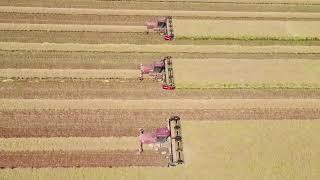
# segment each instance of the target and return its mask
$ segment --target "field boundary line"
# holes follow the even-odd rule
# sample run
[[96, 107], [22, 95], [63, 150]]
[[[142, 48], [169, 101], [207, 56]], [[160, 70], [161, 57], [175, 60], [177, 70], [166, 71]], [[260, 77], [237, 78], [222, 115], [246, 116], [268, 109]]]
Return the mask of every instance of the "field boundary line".
[[219, 109], [260, 108], [266, 109], [267, 108], [296, 108], [301, 109], [306, 108], [310, 108], [312, 109], [320, 107], [320, 99], [218, 99], [206, 100], [184, 99], [171, 99], [161, 100], [157, 99], [139, 100], [123, 100], [101, 99], [62, 100], [54, 99], [0, 99], [0, 109], [6, 110], [21, 109], [93, 109], [133, 109], [151, 109], [149, 110], [162, 109]]
[[20, 50], [29, 51], [53, 51], [76, 52], [82, 51], [85, 52], [129, 52], [141, 52], [150, 53], [154, 52], [173, 53], [177, 52], [180, 53], [296, 53], [320, 53], [320, 46], [284, 46], [280, 45], [262, 46], [252, 46], [230, 45], [165, 45], [167, 44], [159, 45], [147, 45], [125, 44], [84, 44], [66, 43], [62, 44], [56, 43], [30, 43], [8, 42], [0, 42], [0, 50], [11, 51], [16, 51]]
[[223, 17], [230, 18], [235, 17], [240, 18], [238, 17], [251, 18], [296, 18], [315, 19], [320, 18], [320, 13], [313, 13], [291, 12], [237, 12], [231, 11], [233, 12], [227, 11], [187, 11], [179, 10], [175, 11], [171, 10], [141, 10], [119, 9], [98, 9], [76, 8], [57, 8], [35, 7], [24, 7], [4, 6], [0, 6], [0, 13], [21, 13], [44, 14], [59, 14], [90, 15], [110, 15], [129, 16], [131, 15], [160, 16], [189, 17], [207, 17], [214, 18]]

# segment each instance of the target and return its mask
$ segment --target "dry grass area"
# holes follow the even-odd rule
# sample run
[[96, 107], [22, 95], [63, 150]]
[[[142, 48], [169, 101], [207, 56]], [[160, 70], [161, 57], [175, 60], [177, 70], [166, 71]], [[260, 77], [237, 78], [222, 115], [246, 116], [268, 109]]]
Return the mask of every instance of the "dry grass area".
[[61, 44], [57, 43], [30, 43], [8, 42], [0, 42], [0, 50], [11, 51], [17, 50], [26, 51], [53, 51], [76, 52], [117, 52], [122, 53], [126, 52], [130, 53], [135, 52], [139, 52], [152, 53], [156, 52], [167, 53], [257, 53], [255, 54], [264, 53], [320, 53], [320, 49], [319, 46], [304, 46], [296, 45], [298, 46], [277, 45], [259, 46], [237, 45], [146, 45], [124, 44], [85, 44], [65, 43]]
[[122, 69], [103, 69], [105, 70], [97, 69], [0, 69], [0, 77], [15, 78], [77, 78], [82, 79], [99, 78], [112, 79], [117, 78], [130, 79], [130, 78], [134, 79], [138, 78], [140, 74], [140, 70]]
[[290, 12], [246, 12], [224, 11], [192, 11], [174, 10], [176, 11], [170, 10], [146, 10], [124, 9], [99, 9], [77, 8], [57, 8], [35, 7], [26, 7], [4, 6], [0, 6], [0, 12], [5, 13], [21, 13], [44, 14], [59, 14], [88, 15], [105, 15], [137, 16], [135, 15], [142, 16], [163, 16], [186, 17], [208, 17], [212, 18], [219, 17], [236, 17], [255, 18], [259, 17], [260, 18], [315, 18], [320, 18], [320, 13], [312, 13]]
[[256, 88], [270, 87], [281, 88], [315, 88], [320, 87], [320, 61], [316, 60], [296, 59], [266, 59], [262, 60], [250, 59], [176, 59], [174, 64], [175, 72], [175, 78], [177, 87], [184, 88], [249, 88], [251, 87]]
[[272, 21], [258, 20], [254, 21], [246, 20], [192, 20], [174, 19], [175, 33], [178, 38], [179, 36], [186, 37], [200, 37], [241, 38], [249, 37], [262, 38], [288, 39], [293, 38], [320, 38], [320, 21]]
[[74, 32], [146, 32], [146, 30], [145, 26], [132, 26], [112, 25], [89, 25], [91, 26], [86, 25], [72, 24], [73, 25], [67, 24], [27, 24], [7, 23], [0, 23], [0, 31], [49, 31]]
[[[138, 139], [135, 137], [75, 137], [53, 137], [51, 138], [0, 138], [0, 151], [97, 151], [120, 150], [137, 150], [139, 146], [138, 145]], [[149, 148], [146, 146], [147, 150]]]
[[239, 122], [231, 121], [224, 121], [212, 123], [186, 122], [183, 123], [183, 130], [186, 165], [174, 168], [150, 168], [146, 167], [142, 168], [135, 167], [129, 168], [72, 168], [12, 169], [6, 169], [0, 170], [0, 175], [5, 179], [36, 179], [99, 179], [103, 178], [110, 179], [128, 179], [132, 180], [153, 179], [175, 179], [178, 177], [181, 179], [193, 179], [212, 180], [212, 173], [216, 179], [276, 180], [280, 179], [285, 180], [317, 179], [320, 177], [319, 168], [320, 157], [319, 155], [320, 143], [318, 140], [319, 135], [320, 121], [285, 121], [243, 121]]
[[320, 99], [212, 99], [208, 100], [204, 99], [155, 99], [133, 100], [95, 99], [74, 99], [70, 100], [52, 99], [0, 99], [0, 109], [4, 110], [17, 109], [27, 109], [31, 110], [36, 109], [59, 109], [63, 110], [74, 109], [86, 109], [90, 110], [99, 109], [116, 109], [135, 110], [142, 109], [149, 110], [158, 109], [156, 110], [165, 109], [183, 109], [187, 110], [194, 109], [247, 109], [260, 108], [264, 109], [275, 108], [291, 108], [304, 109], [308, 108], [312, 109], [320, 107]]

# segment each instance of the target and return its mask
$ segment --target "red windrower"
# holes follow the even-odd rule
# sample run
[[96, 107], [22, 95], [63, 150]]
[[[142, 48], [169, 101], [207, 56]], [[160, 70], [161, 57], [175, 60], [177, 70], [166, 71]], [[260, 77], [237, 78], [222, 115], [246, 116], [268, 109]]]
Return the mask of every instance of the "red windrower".
[[166, 90], [174, 90], [175, 88], [175, 87], [167, 85], [163, 84], [165, 85], [162, 85], [162, 88]]

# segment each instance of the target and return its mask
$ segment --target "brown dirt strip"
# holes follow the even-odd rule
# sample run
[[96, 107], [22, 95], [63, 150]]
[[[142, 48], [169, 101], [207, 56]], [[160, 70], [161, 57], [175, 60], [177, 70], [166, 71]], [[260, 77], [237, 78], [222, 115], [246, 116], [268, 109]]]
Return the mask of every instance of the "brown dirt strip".
[[80, 137], [84, 136], [89, 137], [94, 137], [113, 136], [117, 137], [126, 136], [137, 136], [139, 128], [144, 128], [148, 131], [154, 131], [156, 127], [166, 127], [166, 119], [172, 115], [179, 115], [185, 121], [211, 121], [234, 120], [297, 120], [316, 120], [320, 118], [320, 108], [308, 109], [301, 108], [295, 109], [260, 108], [250, 109], [238, 108], [240, 109], [221, 109], [177, 110], [90, 110], [0, 110], [0, 137], [4, 138], [15, 137]]
[[218, 99], [222, 98], [235, 99], [250, 99], [261, 98], [265, 99], [294, 98], [300, 99], [311, 98], [315, 99], [320, 97], [320, 89], [205, 89], [201, 90], [193, 89], [188, 90], [178, 89], [174, 91], [166, 91], [161, 88], [161, 83], [146, 79], [142, 83], [138, 80], [90, 80], [90, 81], [54, 79], [43, 80], [37, 79], [13, 80], [0, 79], [0, 98], [11, 98], [32, 99], [36, 98], [51, 99], [94, 99], [98, 98], [115, 99], [166, 99], [170, 98], [183, 99]]
[[0, 151], [0, 168], [33, 168], [56, 167], [120, 167], [143, 166], [166, 166], [168, 162], [164, 155], [150, 151], [147, 151], [140, 155], [136, 154], [137, 151], [83, 151], [85, 152], [77, 151], [31, 151], [33, 152], [24, 151], [16, 152]]
[[278, 12], [276, 11], [289, 12], [319, 12], [319, 5], [310, 5], [270, 4], [247, 4], [225, 3], [211, 3], [189, 2], [188, 3], [182, 2], [148, 2], [126, 1], [96, 1], [74, 0], [63, 1], [63, 4], [61, 1], [57, 2], [56, 0], [48, 0], [39, 2], [38, 0], [2, 0], [0, 3], [1, 6], [12, 6], [49, 7], [72, 8], [86, 8], [121, 9], [135, 9], [158, 10], [192, 10], [196, 9], [200, 11], [205, 11], [203, 10], [212, 11], [255, 11], [259, 8], [259, 11], [271, 11]]
[[253, 45], [320, 45], [320, 41], [313, 40], [301, 41], [292, 41], [270, 40], [254, 40], [250, 41], [242, 40], [200, 40], [178, 39], [171, 42], [165, 41], [163, 39], [159, 34], [155, 33], [134, 33], [130, 32], [126, 33], [114, 32], [58, 32], [36, 31], [0, 31], [0, 41], [3, 42], [44, 43], [46, 42], [55, 43], [73, 43], [96, 44], [102, 44], [106, 43], [117, 44], [125, 43], [132, 44], [177, 44], [186, 45], [190, 44], [201, 45], [211, 45], [228, 44]]

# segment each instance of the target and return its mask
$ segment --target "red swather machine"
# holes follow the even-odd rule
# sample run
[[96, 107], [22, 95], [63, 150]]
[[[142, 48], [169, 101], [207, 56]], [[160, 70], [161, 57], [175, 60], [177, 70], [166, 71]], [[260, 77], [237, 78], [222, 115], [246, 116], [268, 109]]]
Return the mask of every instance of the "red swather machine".
[[168, 119], [168, 126], [163, 128], [157, 128], [153, 136], [156, 140], [154, 141], [161, 144], [160, 146], [165, 148], [168, 149], [169, 155], [167, 156], [168, 160], [169, 158], [168, 167], [173, 166], [179, 165], [184, 163], [183, 148], [183, 144], [181, 129], [181, 120], [179, 116], [173, 116]]
[[166, 17], [161, 17], [155, 18], [146, 22], [145, 23], [145, 24], [149, 33], [150, 29], [151, 30], [155, 32], [159, 32], [163, 37], [165, 40], [169, 40], [170, 41], [174, 39], [173, 27], [172, 22], [172, 17], [170, 16]]
[[144, 74], [148, 74], [148, 75], [153, 77], [157, 80], [159, 80], [163, 82], [162, 87], [163, 89], [168, 90], [174, 90], [175, 88], [175, 86], [173, 74], [173, 68], [171, 56], [167, 56], [162, 59], [151, 64], [146, 66], [142, 64], [140, 66], [141, 74], [139, 78], [141, 80], [145, 79], [144, 78]]

